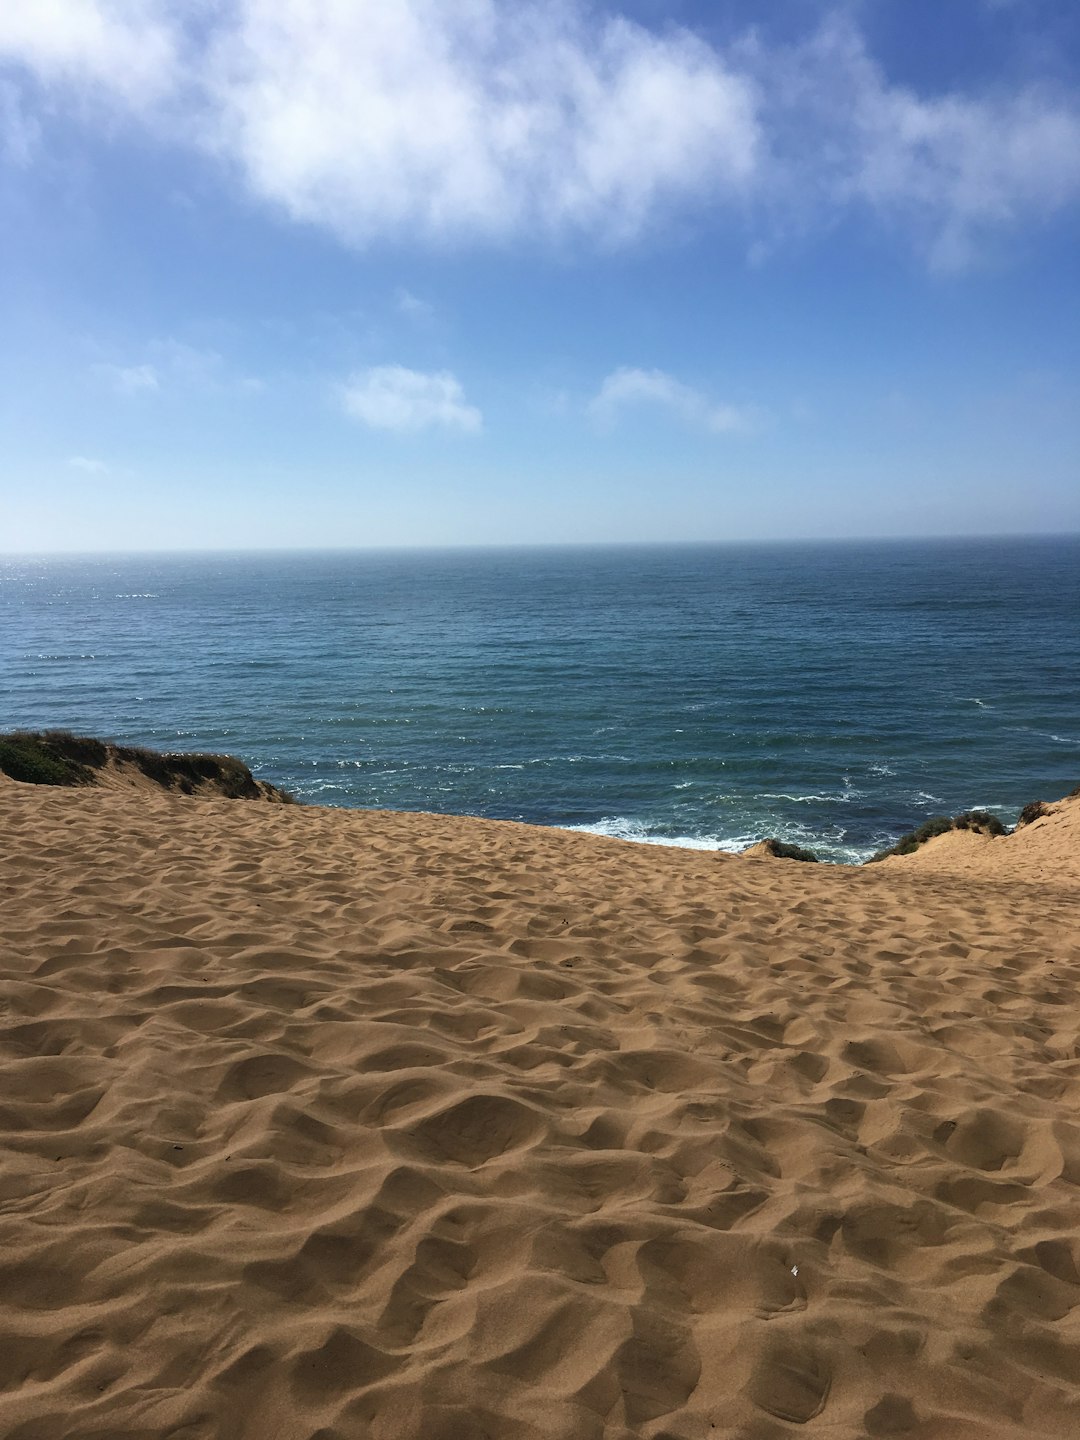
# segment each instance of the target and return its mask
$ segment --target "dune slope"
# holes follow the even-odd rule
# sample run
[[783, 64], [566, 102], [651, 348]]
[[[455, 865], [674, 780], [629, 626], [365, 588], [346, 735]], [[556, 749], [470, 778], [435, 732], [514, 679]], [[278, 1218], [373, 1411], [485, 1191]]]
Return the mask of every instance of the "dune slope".
[[930, 839], [909, 855], [888, 857], [882, 864], [986, 881], [1008, 883], [1031, 881], [1037, 884], [1066, 885], [1080, 889], [1080, 791], [1059, 801], [1041, 806], [1042, 812], [1029, 823], [1018, 826], [1014, 832], [1000, 837], [969, 830], [952, 830]]
[[1068, 875], [959, 874], [888, 864], [857, 870], [673, 851], [488, 821], [256, 805], [119, 790], [47, 790], [0, 780], [0, 1432], [12, 1440], [76, 1437], [286, 1440], [586, 1440], [906, 1436], [940, 1440], [1027, 1440], [1080, 1434], [1080, 891]]

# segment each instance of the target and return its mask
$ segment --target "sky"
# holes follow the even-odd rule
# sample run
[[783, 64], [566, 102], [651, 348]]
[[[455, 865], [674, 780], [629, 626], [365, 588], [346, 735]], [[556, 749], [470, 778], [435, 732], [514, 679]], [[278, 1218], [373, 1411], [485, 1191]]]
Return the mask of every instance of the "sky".
[[1080, 528], [1080, 8], [1073, 0], [628, 0], [608, 5], [562, 0], [33, 0], [0, 6], [0, 552], [678, 541], [1077, 532]]

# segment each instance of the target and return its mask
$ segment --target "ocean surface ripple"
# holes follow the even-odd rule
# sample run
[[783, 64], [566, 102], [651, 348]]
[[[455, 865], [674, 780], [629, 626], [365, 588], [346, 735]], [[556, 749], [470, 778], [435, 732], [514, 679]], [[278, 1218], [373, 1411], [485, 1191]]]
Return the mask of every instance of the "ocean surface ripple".
[[302, 799], [325, 804], [465, 813], [575, 828], [648, 842], [735, 850], [766, 834], [798, 842], [833, 860], [860, 860], [930, 813], [981, 807], [1011, 819], [1028, 799], [1056, 797], [1080, 784], [1080, 538], [1057, 539], [446, 551], [279, 553], [10, 558], [0, 561], [0, 654], [3, 727], [61, 727], [131, 743], [233, 752]]

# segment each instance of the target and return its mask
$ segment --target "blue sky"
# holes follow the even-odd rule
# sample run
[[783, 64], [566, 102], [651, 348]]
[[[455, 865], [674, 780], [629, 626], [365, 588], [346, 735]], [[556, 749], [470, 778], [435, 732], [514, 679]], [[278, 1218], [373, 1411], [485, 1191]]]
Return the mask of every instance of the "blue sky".
[[1071, 0], [902, 0], [588, 4], [445, 0], [42, 0], [0, 9], [0, 551], [527, 543], [1057, 532], [1080, 530], [1080, 7]]

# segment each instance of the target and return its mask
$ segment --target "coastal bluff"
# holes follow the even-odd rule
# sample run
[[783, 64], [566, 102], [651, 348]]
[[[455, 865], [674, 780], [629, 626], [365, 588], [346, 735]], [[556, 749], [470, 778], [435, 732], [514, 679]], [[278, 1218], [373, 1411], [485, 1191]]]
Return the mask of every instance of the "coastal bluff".
[[95, 784], [0, 783], [0, 1433], [9, 1439], [362, 1440], [876, 1440], [1072, 1440], [1080, 1431], [1080, 901], [1078, 797], [1051, 805], [1010, 837], [944, 832], [909, 855], [858, 868], [645, 846], [593, 835], [453, 816], [252, 803], [104, 763]]

